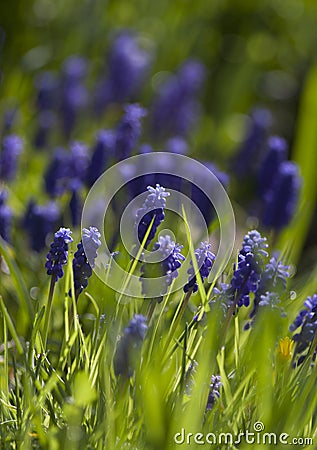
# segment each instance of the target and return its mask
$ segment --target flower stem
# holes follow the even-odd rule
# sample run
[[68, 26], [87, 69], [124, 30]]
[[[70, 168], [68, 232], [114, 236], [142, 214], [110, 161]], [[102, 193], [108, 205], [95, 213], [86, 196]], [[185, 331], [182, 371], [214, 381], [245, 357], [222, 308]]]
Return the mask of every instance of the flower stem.
[[249, 270], [242, 285], [236, 294], [234, 299], [228, 311], [221, 336], [221, 346], [224, 345], [225, 337], [232, 317], [236, 309], [237, 305], [242, 293], [244, 288], [247, 283], [248, 280], [251, 273], [251, 269], [249, 269]]
[[45, 316], [44, 327], [43, 334], [44, 332], [43, 339], [43, 344], [44, 350], [45, 350], [47, 342], [48, 331], [51, 312], [53, 300], [54, 289], [56, 281], [56, 276], [52, 274], [50, 285], [48, 297], [47, 306]]
[[150, 302], [150, 303], [147, 313], [147, 318], [148, 324], [149, 324], [153, 315], [156, 305], [157, 301], [156, 299], [152, 299]]
[[193, 291], [192, 287], [187, 293], [183, 301], [180, 309], [179, 312], [176, 312], [177, 316], [173, 321], [169, 334], [168, 332], [167, 344], [165, 348], [163, 353], [165, 353], [171, 341], [171, 339], [174, 334], [185, 311], [189, 301], [191, 295]]

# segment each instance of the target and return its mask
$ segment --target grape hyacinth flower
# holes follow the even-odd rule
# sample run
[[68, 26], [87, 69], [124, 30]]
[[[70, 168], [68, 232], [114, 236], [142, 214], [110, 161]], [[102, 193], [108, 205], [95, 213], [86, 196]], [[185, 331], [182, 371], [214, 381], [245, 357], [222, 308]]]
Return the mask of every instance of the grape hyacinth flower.
[[47, 305], [45, 313], [43, 342], [45, 348], [47, 340], [49, 324], [53, 300], [54, 288], [58, 278], [62, 278], [64, 273], [63, 268], [64, 265], [67, 264], [68, 256], [68, 244], [74, 240], [70, 237], [72, 233], [69, 228], [61, 228], [54, 234], [54, 239], [51, 245], [48, 253], [46, 258], [47, 260], [45, 266], [47, 270], [47, 274], [51, 276], [51, 279], [49, 292]]
[[147, 238], [144, 244], [144, 248], [148, 248], [147, 247], [154, 237], [157, 229], [164, 219], [165, 216], [164, 209], [166, 206], [166, 198], [171, 194], [166, 191], [164, 187], [157, 184], [155, 188], [151, 186], [148, 186], [147, 189], [149, 192], [144, 203], [141, 208], [137, 210], [136, 215], [135, 224], [137, 228], [137, 232], [139, 243], [142, 244], [145, 237], [147, 231], [150, 226], [153, 219], [154, 218], [151, 229]]
[[143, 315], [135, 314], [127, 327], [126, 327], [117, 347], [114, 359], [114, 369], [116, 376], [128, 377], [132, 376], [140, 357], [141, 348], [148, 328], [146, 319]]
[[23, 149], [23, 142], [21, 138], [15, 135], [8, 135], [3, 139], [2, 144], [2, 150], [0, 154], [0, 178], [4, 181], [12, 181], [15, 177], [18, 159]]
[[177, 136], [170, 138], [166, 143], [166, 151], [173, 153], [181, 154], [186, 155], [188, 152], [188, 145], [186, 141], [186, 140], [181, 137]]
[[50, 249], [47, 255], [47, 261], [45, 265], [47, 270], [47, 274], [52, 276], [55, 283], [58, 279], [58, 278], [62, 278], [64, 273], [62, 266], [67, 263], [68, 255], [68, 244], [74, 240], [71, 237], [72, 231], [68, 228], [60, 228], [54, 235], [54, 239], [50, 247]]
[[187, 60], [180, 68], [177, 74], [171, 76], [160, 86], [157, 97], [154, 103], [152, 113], [152, 128], [155, 136], [168, 135], [176, 135], [183, 136], [187, 134], [194, 124], [199, 113], [200, 106], [197, 99], [197, 95], [201, 88], [205, 75], [205, 69], [199, 61], [193, 60]]
[[281, 294], [286, 291], [286, 286], [287, 278], [290, 276], [289, 271], [289, 266], [283, 265], [282, 261], [278, 260], [274, 255], [266, 265], [264, 270], [261, 275], [261, 279], [257, 290], [255, 294], [253, 308], [249, 316], [249, 318], [252, 320], [245, 325], [245, 330], [249, 329], [252, 325], [259, 306], [267, 305], [269, 303], [264, 300], [264, 296], [267, 300], [273, 300], [268, 302], [273, 306], [279, 304], [279, 298], [269, 297], [268, 298], [269, 294]]
[[[212, 182], [211, 175], [206, 173], [202, 174], [200, 170], [196, 170], [196, 172], [192, 181], [188, 187], [190, 193], [190, 197], [194, 203], [198, 206], [200, 210], [203, 215], [208, 226], [216, 215], [214, 208], [210, 200], [203, 190], [197, 186], [199, 185], [203, 187], [204, 183], [209, 184]], [[213, 163], [209, 162], [202, 162], [212, 173], [220, 182], [225, 189], [229, 183], [229, 178], [227, 174], [219, 170]], [[182, 183], [185, 189], [186, 191], [186, 184]], [[197, 183], [195, 182], [197, 179]]]
[[83, 184], [85, 179], [89, 163], [88, 147], [80, 142], [72, 142], [70, 145], [70, 152], [60, 148], [57, 148], [55, 152], [52, 160], [44, 176], [46, 192], [53, 197], [60, 196], [66, 191], [73, 192], [73, 186], [75, 181], [79, 186]]
[[41, 112], [38, 117], [38, 128], [34, 138], [34, 143], [35, 147], [40, 149], [45, 147], [47, 144], [50, 131], [53, 129], [57, 122], [56, 115], [53, 111], [47, 110]]
[[108, 167], [109, 161], [113, 156], [114, 147], [115, 141], [115, 133], [110, 130], [101, 130], [96, 137], [96, 142], [91, 159], [90, 163], [87, 169], [86, 176], [86, 183], [90, 188], [99, 177]]
[[271, 190], [267, 194], [265, 198], [263, 215], [262, 220], [263, 226], [267, 228], [279, 231], [287, 225], [289, 224], [296, 210], [301, 184], [301, 180], [298, 172], [298, 168], [296, 164], [291, 162], [283, 162], [280, 166]]
[[0, 191], [0, 235], [5, 241], [9, 242], [10, 240], [11, 235], [12, 213], [11, 209], [7, 206], [6, 202], [7, 198], [7, 193], [4, 189], [3, 191]]
[[255, 173], [256, 167], [263, 150], [268, 132], [271, 126], [272, 120], [271, 114], [268, 110], [262, 109], [255, 109], [251, 114], [251, 120], [248, 128], [246, 137], [234, 160], [233, 165], [234, 172], [239, 178], [247, 176]]
[[136, 145], [141, 134], [141, 120], [146, 114], [146, 110], [137, 104], [130, 104], [125, 107], [125, 113], [121, 120], [116, 129], [116, 135], [114, 147], [114, 151], [116, 159], [120, 161], [130, 156], [133, 150]]
[[80, 142], [75, 141], [70, 144], [70, 152], [68, 165], [67, 176], [69, 180], [76, 180], [80, 183], [83, 184], [85, 180], [88, 167], [89, 163], [89, 156], [88, 149], [86, 145]]
[[[146, 261], [141, 267], [141, 273], [140, 280], [142, 284], [142, 294], [147, 297], [152, 297], [153, 287], [154, 284], [156, 292], [159, 286], [160, 293], [159, 297], [155, 296], [155, 300], [159, 303], [163, 300], [163, 296], [167, 293], [169, 287], [178, 275], [178, 270], [181, 266], [181, 261], [185, 260], [185, 258], [181, 252], [183, 246], [175, 243], [168, 234], [164, 236], [159, 236], [159, 239], [153, 247], [153, 251], [158, 251], [160, 258], [159, 262], [151, 263]], [[155, 283], [158, 281], [159, 285]]]
[[222, 385], [221, 381], [221, 377], [218, 375], [212, 375], [211, 380], [209, 393], [206, 407], [206, 411], [211, 411], [218, 398], [220, 398], [220, 390]]
[[[92, 274], [92, 269], [94, 266], [94, 262], [97, 256], [97, 251], [101, 244], [100, 238], [102, 236], [96, 227], [91, 227], [88, 229], [84, 228], [83, 230], [82, 239], [77, 246], [77, 250], [74, 255], [73, 264], [74, 286], [75, 296], [76, 300], [80, 294], [88, 285], [88, 280]], [[71, 296], [71, 291], [69, 293]]]
[[44, 175], [45, 189], [48, 194], [52, 197], [61, 196], [65, 190], [65, 182], [68, 164], [68, 154], [65, 150], [61, 148], [57, 148], [54, 153], [51, 161]]
[[250, 302], [250, 294], [251, 292], [255, 293], [258, 289], [264, 267], [265, 261], [268, 255], [266, 249], [268, 246], [266, 237], [262, 238], [259, 232], [255, 230], [251, 230], [244, 238], [242, 248], [238, 256], [238, 263], [235, 267], [233, 277], [231, 281], [231, 290], [232, 302], [234, 297], [236, 303], [239, 307], [243, 306], [249, 306]]
[[316, 358], [317, 347], [311, 349], [315, 336], [317, 329], [317, 294], [314, 294], [313, 296], [306, 299], [304, 303], [304, 309], [300, 311], [300, 312], [294, 321], [289, 328], [292, 333], [300, 327], [300, 331], [294, 334], [292, 338], [296, 345], [294, 353], [294, 357], [299, 356], [297, 363], [297, 365], [301, 365], [311, 350], [313, 353], [312, 358], [314, 362]]
[[277, 136], [273, 136], [269, 138], [269, 139], [267, 144], [268, 148], [260, 164], [257, 177], [258, 191], [261, 198], [264, 198], [267, 193], [272, 187], [276, 177], [279, 172], [280, 166], [282, 162], [286, 161], [287, 153], [287, 144], [285, 140]]
[[36, 78], [35, 83], [35, 87], [37, 91], [36, 105], [39, 112], [44, 111], [54, 110], [56, 107], [56, 103], [58, 88], [58, 82], [54, 74], [48, 71], [44, 71]]
[[23, 224], [28, 234], [30, 241], [31, 248], [36, 252], [40, 252], [45, 247], [46, 243], [46, 238], [54, 229], [56, 225], [60, 219], [60, 212], [59, 208], [56, 203], [50, 202], [45, 205], [37, 205], [34, 201], [30, 201], [26, 212], [23, 220]]
[[66, 137], [69, 137], [74, 127], [79, 112], [86, 106], [88, 98], [87, 90], [84, 84], [84, 79], [87, 73], [87, 63], [82, 57], [72, 56], [64, 62], [61, 86], [61, 113], [64, 132]]
[[141, 88], [150, 65], [151, 60], [150, 53], [142, 49], [139, 45], [138, 38], [131, 33], [127, 32], [123, 32], [117, 36], [113, 43], [108, 64], [108, 74], [106, 79], [99, 82], [96, 91], [96, 108], [99, 113], [110, 103], [122, 103], [132, 100]]
[[[206, 277], [207, 278], [209, 274], [213, 264], [215, 256], [210, 250], [211, 244], [207, 242], [202, 242], [199, 248], [195, 250], [195, 256], [197, 264], [199, 271], [199, 275], [202, 283]], [[187, 273], [189, 274], [189, 278], [188, 282], [184, 287], [184, 292], [186, 293], [190, 291], [194, 293], [197, 292], [198, 288], [197, 278], [195, 273], [195, 269], [192, 259], [190, 262], [191, 267], [188, 269]]]
[[4, 111], [2, 121], [2, 128], [1, 132], [2, 136], [3, 136], [10, 133], [14, 125], [19, 117], [19, 111], [17, 106], [13, 107], [10, 107]]
[[69, 204], [69, 206], [71, 217], [71, 221], [73, 226], [76, 227], [80, 224], [81, 215], [82, 211], [82, 201], [79, 190], [80, 190], [80, 183], [76, 180], [75, 179], [71, 185], [71, 196]]

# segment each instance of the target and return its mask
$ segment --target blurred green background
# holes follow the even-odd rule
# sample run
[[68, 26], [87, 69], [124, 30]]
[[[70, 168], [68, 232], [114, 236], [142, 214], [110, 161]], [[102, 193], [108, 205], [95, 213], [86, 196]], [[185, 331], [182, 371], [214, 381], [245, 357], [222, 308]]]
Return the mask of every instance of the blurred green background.
[[[10, 1], [2, 0], [0, 4], [0, 64], [1, 76], [0, 117], [10, 107], [17, 108], [19, 119], [14, 131], [26, 138], [28, 148], [24, 157], [29, 173], [46, 165], [47, 156], [37, 153], [30, 166], [26, 161], [34, 150], [31, 145], [36, 121], [34, 78], [40, 71], [49, 70], [59, 72], [65, 59], [74, 54], [86, 57], [89, 65], [88, 83], [93, 90], [98, 75], [103, 68], [114, 36], [121, 29], [132, 29], [140, 35], [143, 45], [153, 51], [153, 63], [148, 80], [138, 101], [147, 107], [151, 102], [161, 74], [174, 71], [187, 58], [193, 57], [201, 59], [207, 69], [207, 77], [201, 97], [203, 113], [195, 131], [189, 137], [190, 155], [214, 161], [221, 169], [228, 170], [228, 162], [244, 137], [250, 110], [255, 107], [267, 107], [273, 114], [274, 120], [272, 132], [285, 137], [289, 143], [291, 159], [295, 159], [305, 180], [304, 200], [311, 199], [307, 218], [300, 225], [300, 230], [293, 227], [283, 239], [291, 245], [300, 232], [298, 255], [306, 238], [306, 245], [316, 244], [313, 229], [308, 234], [308, 228], [315, 209], [315, 188], [314, 163], [317, 150], [317, 141], [315, 129], [314, 109], [308, 103], [300, 110], [307, 79], [316, 61], [317, 37], [317, 3], [313, 0], [265, 0], [261, 1], [235, 0], [198, 0], [194, 2], [188, 0], [160, 1], [136, 0], [131, 2], [120, 0], [14, 0]], [[89, 142], [97, 129], [105, 126], [104, 118], [92, 117], [88, 125], [79, 129], [73, 138]], [[42, 183], [35, 177], [24, 186], [41, 198]], [[310, 84], [308, 96], [310, 101], [317, 88], [314, 79]], [[16, 204], [12, 203], [18, 212], [23, 210], [22, 205]], [[314, 266], [316, 253], [314, 249], [310, 260]], [[302, 211], [307, 207], [302, 201]], [[304, 124], [298, 132], [299, 123]], [[59, 145], [66, 144], [62, 139]]]
[[[108, 46], [115, 31], [124, 27], [138, 31], [146, 43], [154, 49], [155, 57], [152, 75], [159, 71], [173, 70], [186, 58], [193, 56], [201, 59], [207, 67], [208, 75], [203, 98], [205, 116], [201, 125], [200, 137], [209, 153], [220, 156], [242, 138], [245, 115], [254, 105], [267, 105], [275, 114], [275, 126], [279, 133], [292, 140], [299, 96], [307, 69], [316, 58], [317, 38], [316, 34], [317, 18], [317, 3], [312, 0], [268, 0], [264, 1], [230, 0], [199, 1], [194, 2], [187, 0], [161, 1], [136, 0], [132, 2], [117, 0], [112, 1], [94, 0], [15, 0], [0, 2], [2, 91], [1, 104], [26, 101], [33, 74], [42, 69], [59, 69], [64, 59], [71, 54], [79, 54], [88, 58], [90, 62], [92, 83], [94, 74], [103, 64]], [[144, 91], [150, 93], [155, 84], [155, 76]]]

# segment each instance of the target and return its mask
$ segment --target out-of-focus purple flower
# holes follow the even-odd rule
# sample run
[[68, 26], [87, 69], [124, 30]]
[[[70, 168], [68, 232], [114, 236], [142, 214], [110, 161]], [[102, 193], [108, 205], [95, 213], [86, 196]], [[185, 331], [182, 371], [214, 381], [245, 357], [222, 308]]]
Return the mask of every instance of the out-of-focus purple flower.
[[208, 162], [204, 161], [202, 163], [214, 174], [223, 186], [225, 188], [227, 188], [229, 184], [230, 180], [229, 175], [226, 173], [220, 170], [216, 167], [214, 163], [207, 161]]
[[70, 144], [70, 158], [68, 172], [68, 178], [77, 180], [82, 183], [84, 182], [89, 164], [89, 156], [88, 149], [86, 145], [80, 142], [74, 142]]
[[35, 87], [37, 91], [37, 95], [36, 104], [39, 111], [44, 111], [51, 110], [55, 109], [57, 105], [58, 93], [58, 82], [55, 75], [51, 72], [47, 71], [44, 71], [37, 76], [35, 80]]
[[178, 135], [182, 136], [188, 134], [195, 122], [199, 112], [200, 106], [197, 100], [197, 95], [202, 85], [205, 75], [205, 70], [203, 66], [200, 62], [193, 60], [187, 60], [179, 69], [176, 75], [172, 75], [160, 86], [152, 111], [152, 127], [154, 135], [158, 136]]
[[40, 112], [38, 116], [38, 128], [34, 138], [34, 144], [36, 148], [44, 148], [47, 144], [50, 131], [53, 129], [57, 121], [55, 112], [49, 110], [45, 110]]
[[231, 283], [232, 295], [238, 298], [237, 304], [239, 307], [243, 306], [249, 306], [250, 302], [250, 292], [255, 293], [258, 289], [261, 278], [261, 275], [264, 269], [265, 261], [268, 255], [266, 249], [268, 246], [266, 238], [262, 238], [259, 232], [255, 230], [251, 230], [244, 238], [242, 248], [238, 256], [238, 263], [235, 267], [233, 276]]
[[259, 160], [261, 157], [269, 130], [271, 126], [272, 120], [271, 114], [268, 110], [262, 109], [255, 109], [251, 114], [250, 122], [245, 139], [234, 160], [233, 167], [235, 173], [239, 178], [252, 175], [254, 174]]
[[0, 155], [0, 179], [7, 181], [11, 181], [14, 179], [16, 172], [18, 159], [23, 149], [23, 142], [21, 138], [15, 135], [8, 135], [3, 139], [2, 144], [2, 149]]
[[132, 375], [140, 355], [142, 344], [145, 338], [148, 327], [146, 318], [143, 315], [135, 314], [127, 327], [126, 327], [117, 347], [114, 359], [114, 369], [116, 376], [130, 377]]
[[[161, 154], [160, 158], [157, 162], [156, 167], [156, 172], [143, 176], [137, 177], [130, 181], [127, 185], [131, 198], [143, 193], [148, 185], [152, 185], [159, 184], [167, 189], [172, 189], [181, 192], [193, 201], [200, 210], [207, 224], [210, 224], [211, 220], [216, 216], [214, 208], [210, 200], [203, 190], [198, 187], [206, 185], [211, 186], [213, 182], [217, 190], [217, 186], [213, 180], [212, 175], [206, 171], [198, 170], [193, 170], [192, 164], [189, 161], [185, 171], [192, 172], [193, 182], [190, 182], [179, 176], [173, 174], [174, 168], [177, 170], [174, 157], [166, 152]], [[229, 179], [228, 175], [216, 168], [216, 166], [209, 162], [202, 163], [211, 171], [225, 188], [229, 183]], [[128, 162], [122, 172], [123, 179], [129, 179], [135, 173], [137, 168]]]
[[12, 214], [11, 208], [8, 207], [6, 203], [7, 199], [7, 193], [5, 190], [1, 191], [0, 192], [0, 236], [9, 243], [11, 236]]
[[29, 205], [23, 220], [23, 224], [28, 234], [30, 242], [31, 248], [35, 251], [40, 252], [46, 245], [46, 238], [49, 233], [52, 233], [60, 219], [60, 211], [58, 207], [54, 202], [50, 202], [43, 206], [37, 205], [34, 201], [30, 201]]
[[138, 38], [131, 33], [125, 32], [117, 36], [113, 43], [108, 64], [108, 72], [105, 79], [102, 79], [97, 86], [96, 95], [96, 108], [99, 113], [110, 103], [121, 103], [133, 100], [143, 84], [151, 62], [151, 56], [149, 52], [142, 49], [139, 45]]
[[73, 226], [76, 227], [80, 224], [81, 215], [82, 211], [82, 206], [83, 206], [81, 197], [80, 192], [80, 187], [81, 187], [80, 183], [76, 180], [75, 179], [71, 185], [71, 196], [69, 204], [69, 207], [71, 215], [71, 221]]
[[47, 270], [47, 274], [53, 276], [55, 282], [60, 278], [62, 278], [64, 273], [62, 266], [66, 264], [68, 259], [68, 244], [74, 240], [71, 237], [72, 231], [68, 228], [60, 228], [54, 235], [54, 239], [50, 247], [50, 249], [47, 255], [47, 261], [45, 265]]
[[166, 198], [171, 194], [165, 190], [165, 188], [157, 184], [155, 188], [151, 186], [148, 186], [147, 189], [149, 193], [142, 207], [136, 211], [136, 215], [135, 224], [137, 228], [137, 236], [141, 245], [145, 237], [147, 231], [150, 226], [153, 219], [154, 219], [151, 228], [150, 232], [144, 245], [144, 248], [148, 248], [147, 247], [154, 237], [156, 233], [158, 227], [164, 219], [165, 215], [164, 213], [164, 209], [166, 206]]
[[77, 56], [72, 56], [65, 61], [62, 71], [61, 92], [61, 110], [62, 122], [65, 135], [69, 137], [74, 127], [76, 119], [83, 108], [86, 106], [88, 98], [88, 93], [84, 82], [87, 72], [87, 63], [85, 59]]
[[186, 141], [186, 140], [181, 137], [176, 136], [169, 139], [166, 143], [166, 150], [172, 153], [183, 154], [187, 154], [188, 152], [188, 145]]
[[301, 184], [301, 179], [299, 175], [297, 164], [290, 162], [283, 162], [280, 166], [271, 190], [266, 194], [262, 219], [263, 226], [270, 229], [280, 230], [289, 224], [295, 212], [297, 205]]
[[44, 176], [46, 192], [53, 197], [60, 196], [63, 192], [68, 191], [72, 192], [74, 183], [75, 181], [79, 186], [84, 183], [89, 163], [88, 148], [83, 144], [79, 142], [73, 142], [70, 146], [70, 152], [68, 152], [64, 149], [58, 148], [55, 152], [52, 160]]
[[88, 280], [92, 273], [92, 269], [94, 266], [94, 262], [97, 256], [97, 251], [101, 244], [100, 239], [100, 233], [96, 227], [91, 227], [88, 229], [84, 228], [83, 230], [82, 239], [77, 246], [77, 250], [74, 255], [73, 263], [74, 285], [75, 295], [77, 299], [79, 295], [88, 285]]
[[247, 330], [252, 326], [259, 307], [268, 305], [274, 307], [276, 307], [280, 302], [280, 295], [286, 291], [286, 283], [289, 276], [289, 267], [282, 264], [282, 261], [278, 260], [276, 256], [273, 256], [267, 264], [261, 275], [261, 278], [256, 292], [254, 297], [253, 308], [249, 316], [251, 320], [245, 325], [244, 329]]
[[96, 141], [90, 163], [87, 169], [86, 180], [87, 184], [90, 188], [103, 172], [107, 169], [110, 159], [113, 158], [114, 152], [115, 139], [115, 135], [113, 131], [109, 130], [101, 130], [96, 137]]
[[17, 107], [10, 107], [4, 111], [3, 118], [3, 122], [2, 135], [6, 135], [10, 133], [14, 124], [19, 116], [19, 111]]
[[153, 149], [151, 145], [149, 144], [142, 144], [139, 149], [139, 154], [143, 154], [152, 153], [153, 151]]
[[153, 283], [156, 283], [155, 278], [163, 278], [159, 281], [160, 295], [157, 299], [158, 303], [162, 301], [163, 297], [167, 292], [169, 287], [178, 275], [178, 270], [181, 266], [181, 262], [185, 259], [181, 252], [183, 246], [175, 243], [168, 234], [164, 236], [160, 236], [153, 248], [153, 251], [158, 251], [160, 255], [159, 262], [152, 263], [150, 262], [145, 262], [141, 267], [141, 274], [140, 278], [142, 285], [142, 294], [150, 298], [153, 291]]
[[[207, 278], [209, 274], [213, 264], [215, 256], [210, 250], [211, 244], [207, 242], [202, 242], [199, 248], [195, 250], [195, 256], [200, 277], [202, 282]], [[191, 288], [193, 293], [197, 292], [198, 286], [195, 268], [192, 259], [190, 262], [191, 267], [189, 268], [187, 272], [189, 275], [189, 279], [188, 283], [184, 287], [184, 292], [188, 292]]]
[[[292, 339], [296, 342], [295, 355], [302, 355], [298, 358], [297, 365], [300, 365], [305, 359], [310, 348], [315, 335], [317, 330], [317, 296], [315, 293], [313, 296], [306, 299], [304, 303], [304, 309], [300, 311], [300, 312], [293, 323], [289, 328], [292, 333], [300, 327], [300, 331], [295, 334]], [[313, 349], [313, 360], [315, 360], [317, 348]]]
[[206, 408], [207, 411], [213, 410], [212, 409], [217, 399], [220, 398], [220, 390], [222, 385], [221, 381], [221, 377], [218, 375], [212, 375], [211, 379], [210, 388]]
[[125, 107], [125, 113], [117, 127], [116, 131], [115, 148], [114, 146], [115, 155], [116, 159], [120, 161], [130, 156], [137, 143], [139, 138], [141, 134], [141, 120], [146, 114], [146, 110], [137, 104], [130, 104]]
[[276, 177], [279, 171], [281, 163], [285, 161], [287, 156], [287, 144], [285, 140], [277, 136], [273, 136], [268, 140], [267, 147], [268, 147], [264, 156], [260, 164], [257, 177], [258, 191], [261, 197], [264, 198], [267, 193], [272, 187]]
[[[183, 189], [187, 189], [190, 194], [189, 196], [192, 200], [198, 207], [202, 213], [207, 224], [209, 225], [215, 216], [216, 216], [214, 208], [210, 200], [203, 190], [199, 186], [209, 185], [210, 186], [213, 182], [215, 185], [215, 189], [217, 189], [217, 186], [209, 174], [205, 172], [201, 172], [200, 170], [196, 170], [194, 174], [193, 181], [188, 189], [185, 182], [182, 183]], [[213, 163], [209, 162], [203, 162], [203, 163], [225, 188], [229, 185], [229, 178], [227, 174], [219, 170]]]
[[69, 162], [68, 163], [69, 158], [68, 154], [65, 149], [57, 148], [54, 153], [51, 161], [44, 176], [45, 188], [47, 193], [53, 197], [61, 195], [66, 189], [65, 185], [65, 181]]

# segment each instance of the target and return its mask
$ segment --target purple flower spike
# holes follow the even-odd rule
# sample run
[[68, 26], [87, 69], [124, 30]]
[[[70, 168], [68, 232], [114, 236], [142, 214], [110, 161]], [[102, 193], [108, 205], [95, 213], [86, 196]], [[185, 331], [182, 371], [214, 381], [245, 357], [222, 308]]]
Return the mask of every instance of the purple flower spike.
[[221, 377], [218, 375], [212, 375], [210, 385], [210, 389], [207, 402], [206, 409], [208, 411], [212, 410], [212, 409], [218, 398], [220, 398], [220, 390], [222, 385], [221, 381]]
[[141, 268], [141, 275], [140, 279], [142, 284], [142, 293], [148, 297], [150, 297], [153, 280], [156, 278], [163, 277], [160, 287], [160, 297], [157, 298], [158, 303], [162, 301], [163, 297], [167, 292], [169, 287], [178, 275], [178, 270], [181, 266], [181, 262], [186, 259], [181, 252], [183, 246], [175, 243], [168, 234], [167, 236], [161, 236], [153, 247], [153, 251], [157, 251], [161, 255], [158, 262], [154, 263], [148, 262], [150, 263], [145, 262]]
[[58, 83], [56, 78], [54, 74], [50, 72], [44, 71], [38, 76], [35, 81], [35, 85], [37, 92], [37, 100], [36, 100], [38, 111], [46, 111], [55, 109], [58, 89]]
[[90, 188], [99, 177], [108, 167], [109, 161], [113, 156], [115, 140], [115, 135], [113, 131], [107, 130], [103, 130], [98, 133], [96, 139], [96, 143], [93, 152], [92, 156], [91, 161], [87, 170], [86, 179], [86, 183]]
[[238, 306], [249, 306], [250, 302], [250, 294], [251, 292], [255, 293], [258, 289], [261, 278], [261, 274], [264, 268], [265, 260], [267, 258], [268, 254], [266, 250], [268, 246], [266, 238], [262, 238], [259, 232], [255, 230], [253, 230], [246, 235], [243, 242], [242, 248], [238, 256], [238, 264], [235, 268], [233, 277], [231, 281], [231, 296], [238, 295]]
[[[309, 350], [317, 330], [317, 294], [307, 298], [304, 303], [304, 309], [300, 311], [300, 312], [293, 323], [288, 329], [292, 332], [300, 328], [299, 332], [294, 335], [292, 339], [296, 342], [295, 355], [300, 355], [297, 361], [297, 365], [300, 365], [305, 359]], [[316, 358], [317, 347], [313, 348], [313, 362]]]
[[60, 218], [60, 211], [58, 207], [55, 203], [51, 202], [43, 206], [38, 205], [33, 201], [31, 201], [26, 212], [25, 216], [23, 220], [23, 224], [29, 236], [31, 247], [34, 251], [40, 252], [45, 247], [45, 243], [47, 235], [53, 231], [55, 226], [59, 222]]
[[149, 193], [142, 207], [137, 211], [135, 223], [137, 227], [138, 239], [141, 245], [152, 221], [154, 217], [154, 219], [151, 230], [145, 243], [144, 246], [146, 248], [155, 236], [158, 227], [165, 218], [164, 209], [166, 206], [166, 198], [171, 194], [165, 190], [165, 188], [157, 184], [155, 188], [148, 186], [147, 189]]
[[64, 132], [66, 137], [69, 137], [75, 125], [78, 114], [87, 104], [88, 96], [84, 81], [87, 71], [87, 62], [82, 58], [73, 56], [64, 61], [61, 90], [61, 115]]
[[268, 148], [266, 153], [260, 165], [258, 172], [257, 183], [258, 181], [258, 190], [261, 197], [265, 197], [265, 195], [272, 187], [276, 177], [279, 171], [281, 163], [285, 161], [287, 156], [287, 144], [285, 140], [277, 136], [272, 136], [268, 141]]
[[11, 181], [14, 179], [16, 171], [18, 159], [23, 149], [23, 142], [21, 138], [15, 135], [9, 135], [4, 138], [2, 144], [2, 150], [0, 154], [0, 179], [7, 181]]
[[110, 103], [121, 103], [129, 101], [134, 97], [141, 88], [150, 65], [151, 59], [150, 53], [140, 48], [137, 37], [131, 33], [125, 32], [118, 35], [112, 46], [108, 64], [109, 70], [106, 80], [101, 80], [97, 87], [96, 94], [96, 108], [99, 113]]
[[[202, 242], [199, 248], [195, 250], [195, 256], [200, 276], [202, 283], [206, 277], [207, 278], [209, 274], [216, 256], [210, 251], [211, 244], [207, 242]], [[196, 277], [194, 265], [192, 259], [190, 263], [191, 266], [187, 272], [189, 275], [189, 279], [188, 283], [184, 287], [184, 292], [188, 292], [191, 288], [193, 293], [197, 292], [198, 288], [197, 278]]]
[[140, 356], [141, 347], [146, 335], [148, 327], [146, 318], [142, 315], [136, 313], [128, 325], [125, 329], [123, 335], [120, 340], [115, 354], [114, 363], [114, 369], [117, 376], [129, 377], [132, 376], [136, 364]]
[[187, 135], [195, 122], [199, 113], [200, 106], [197, 100], [197, 95], [202, 85], [205, 75], [205, 70], [203, 66], [200, 62], [193, 60], [187, 60], [180, 68], [177, 74], [171, 76], [161, 85], [155, 102], [153, 107], [152, 116], [152, 123], [153, 133], [157, 136], [176, 134], [182, 136]]
[[251, 113], [250, 122], [245, 139], [238, 153], [235, 158], [233, 165], [234, 170], [237, 176], [240, 178], [254, 173], [258, 162], [264, 148], [267, 136], [272, 123], [272, 117], [270, 111], [263, 109], [256, 109]]
[[5, 240], [8, 242], [10, 241], [11, 232], [12, 216], [12, 212], [10, 208], [6, 205], [7, 196], [7, 192], [5, 191], [0, 191], [0, 236]]
[[70, 237], [72, 233], [69, 228], [61, 228], [55, 233], [53, 242], [50, 247], [50, 250], [47, 255], [47, 261], [45, 265], [47, 270], [47, 274], [55, 277], [55, 281], [63, 277], [64, 272], [62, 266], [67, 263], [68, 255], [68, 244], [74, 240]]
[[114, 149], [116, 158], [120, 161], [130, 156], [137, 143], [139, 138], [141, 134], [141, 120], [146, 114], [146, 110], [137, 104], [130, 104], [125, 107], [125, 113], [123, 117], [116, 130], [116, 136], [115, 145]]
[[[100, 239], [101, 235], [96, 227], [91, 227], [88, 229], [83, 229], [82, 239], [77, 246], [77, 250], [74, 255], [73, 264], [74, 283], [75, 295], [77, 299], [79, 295], [88, 285], [88, 280], [92, 274], [92, 269], [94, 266], [95, 260], [97, 256], [97, 251], [101, 244]], [[71, 291], [69, 293], [71, 296]]]
[[301, 185], [301, 179], [298, 172], [298, 168], [296, 164], [291, 162], [283, 162], [280, 166], [278, 173], [275, 178], [272, 188], [266, 195], [263, 216], [262, 220], [263, 224], [266, 228], [280, 230], [290, 223], [296, 209]]

